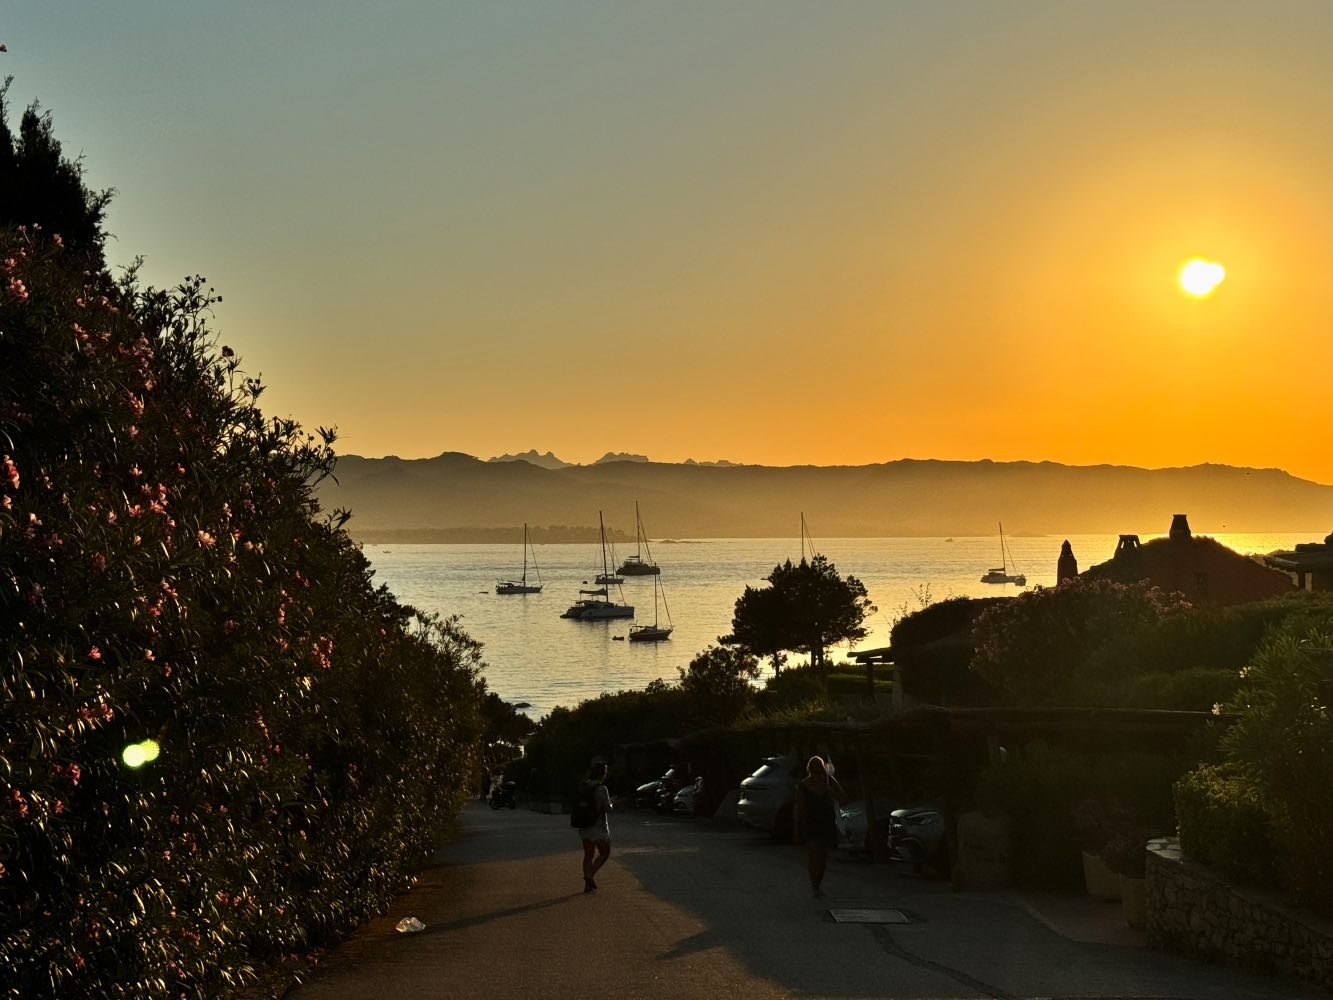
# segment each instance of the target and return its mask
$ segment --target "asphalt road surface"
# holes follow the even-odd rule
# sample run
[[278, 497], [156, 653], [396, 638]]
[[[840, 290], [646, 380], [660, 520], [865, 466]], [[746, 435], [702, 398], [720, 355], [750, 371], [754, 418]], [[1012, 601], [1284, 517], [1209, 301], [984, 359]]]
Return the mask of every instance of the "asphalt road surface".
[[[803, 850], [748, 831], [638, 811], [612, 815], [613, 852], [593, 894], [583, 894], [580, 844], [566, 817], [488, 808], [473, 802], [464, 811], [461, 833], [392, 909], [331, 953], [291, 997], [295, 1000], [474, 998], [489, 1000], [634, 1000], [638, 998], [946, 998], [992, 997], [1315, 998], [1328, 995], [1287, 981], [1260, 978], [1154, 952], [1109, 932], [1102, 941], [1073, 940], [1012, 893], [955, 893], [945, 884], [891, 866], [859, 862], [839, 851], [830, 861], [823, 899], [812, 899], [805, 874]], [[838, 923], [829, 914], [840, 909], [896, 910], [908, 919], [902, 924]], [[400, 935], [394, 925], [408, 915], [424, 921], [425, 931]]]

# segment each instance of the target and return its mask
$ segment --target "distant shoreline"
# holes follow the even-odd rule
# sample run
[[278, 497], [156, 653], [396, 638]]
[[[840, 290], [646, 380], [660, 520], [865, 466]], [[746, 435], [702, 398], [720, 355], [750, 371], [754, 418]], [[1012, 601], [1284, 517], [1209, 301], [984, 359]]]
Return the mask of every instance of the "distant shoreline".
[[[361, 532], [349, 528], [349, 534], [358, 544], [379, 546], [398, 544], [511, 544], [518, 545], [522, 537], [522, 526], [516, 528], [494, 529], [463, 528], [373, 529]], [[545, 529], [529, 527], [529, 535], [533, 545], [556, 544], [595, 544], [600, 540], [597, 527]], [[1308, 535], [1308, 542], [1321, 541], [1328, 532], [1320, 529], [1257, 529], [1214, 532], [1201, 531], [1196, 534], [1210, 537], [1244, 535]], [[900, 538], [921, 539], [992, 539], [998, 536], [961, 534], [947, 536], [931, 533], [901, 533], [829, 536], [823, 540]], [[712, 541], [755, 540], [779, 536], [759, 535], [730, 535], [689, 538], [648, 539], [654, 545], [699, 544]], [[1114, 537], [1125, 533], [1121, 530], [1067, 532], [1068, 537], [1095, 535]], [[607, 535], [608, 540], [622, 545], [634, 543], [634, 538], [618, 531]], [[1062, 533], [1027, 533], [1013, 537], [1030, 539], [1065, 537]], [[1160, 529], [1137, 532], [1145, 541], [1165, 534]]]

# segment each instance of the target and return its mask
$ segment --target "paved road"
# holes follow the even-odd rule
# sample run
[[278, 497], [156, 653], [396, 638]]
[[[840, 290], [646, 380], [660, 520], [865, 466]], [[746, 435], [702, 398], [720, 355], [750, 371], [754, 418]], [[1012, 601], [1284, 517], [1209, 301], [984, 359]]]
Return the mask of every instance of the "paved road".
[[[546, 1000], [665, 998], [954, 998], [993, 997], [1328, 998], [1293, 983], [1251, 977], [1127, 945], [1072, 940], [1038, 917], [1017, 895], [954, 893], [945, 885], [887, 867], [838, 858], [831, 861], [823, 901], [810, 898], [800, 850], [746, 831], [718, 829], [707, 823], [632, 812], [613, 816], [614, 850], [595, 894], [583, 895], [578, 844], [564, 817], [509, 810], [494, 812], [471, 803], [464, 814], [461, 834], [393, 909], [329, 955], [292, 1000], [463, 998]], [[911, 918], [906, 925], [881, 926], [835, 923], [830, 908], [894, 908]], [[423, 933], [396, 934], [394, 924], [412, 914], [428, 925]], [[1077, 921], [1056, 919], [1054, 927], [1075, 928]]]

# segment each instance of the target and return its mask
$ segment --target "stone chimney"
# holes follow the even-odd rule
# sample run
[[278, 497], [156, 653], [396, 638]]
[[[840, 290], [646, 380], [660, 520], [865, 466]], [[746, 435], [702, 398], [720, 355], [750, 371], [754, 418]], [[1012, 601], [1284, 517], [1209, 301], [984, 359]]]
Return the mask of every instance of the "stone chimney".
[[1140, 544], [1139, 536], [1135, 534], [1123, 534], [1119, 536], [1116, 550], [1113, 558], [1117, 559], [1129, 556], [1137, 552]]
[[1173, 514], [1173, 519], [1169, 531], [1169, 538], [1173, 540], [1187, 540], [1191, 538], [1192, 534], [1188, 524], [1186, 514], [1181, 513]]
[[1078, 574], [1078, 566], [1076, 558], [1072, 551], [1071, 543], [1066, 539], [1062, 545], [1057, 565], [1057, 585], [1063, 584], [1076, 578]]

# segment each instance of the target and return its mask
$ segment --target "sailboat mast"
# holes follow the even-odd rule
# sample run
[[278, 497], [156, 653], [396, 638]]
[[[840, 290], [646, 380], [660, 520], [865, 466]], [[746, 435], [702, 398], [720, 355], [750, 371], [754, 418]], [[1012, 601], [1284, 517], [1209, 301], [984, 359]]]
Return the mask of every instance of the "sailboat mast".
[[636, 499], [636, 561], [642, 562], [642, 551], [641, 547], [643, 536], [643, 532], [639, 510], [639, 504]]
[[[599, 510], [599, 525], [601, 540], [601, 544], [603, 563], [603, 577], [609, 576], [606, 552], [606, 538], [604, 525], [603, 512]], [[605, 591], [604, 597], [608, 604], [610, 602], [609, 593], [609, 583], [604, 583], [603, 587]]]
[[523, 585], [526, 586], [526, 572], [528, 548], [528, 538], [527, 523], [524, 524], [523, 549], [523, 567], [521, 580]]

